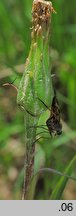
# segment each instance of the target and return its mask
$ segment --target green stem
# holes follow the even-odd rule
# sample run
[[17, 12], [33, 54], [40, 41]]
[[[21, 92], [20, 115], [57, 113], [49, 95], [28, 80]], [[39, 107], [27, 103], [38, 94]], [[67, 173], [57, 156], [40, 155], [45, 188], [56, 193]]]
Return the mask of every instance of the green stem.
[[20, 108], [24, 111], [25, 127], [25, 134], [26, 154], [25, 174], [24, 177], [24, 185], [22, 199], [28, 199], [29, 188], [32, 176], [33, 176], [34, 172], [34, 163], [35, 147], [36, 141], [35, 143], [36, 137], [36, 127], [30, 128], [30, 125], [35, 126], [33, 125], [37, 126], [39, 118], [41, 113], [45, 107], [40, 102], [37, 98], [38, 97], [42, 99], [49, 106], [51, 106], [51, 104], [53, 96], [53, 91], [51, 79], [51, 75], [49, 71], [49, 34], [51, 15], [52, 2], [47, 2], [43, 0], [36, 0], [33, 2], [33, 6], [32, 13], [33, 17], [32, 20], [33, 28], [31, 36], [32, 40], [31, 45], [29, 56], [26, 61], [24, 74], [21, 80], [18, 92], [17, 101], [18, 104]]

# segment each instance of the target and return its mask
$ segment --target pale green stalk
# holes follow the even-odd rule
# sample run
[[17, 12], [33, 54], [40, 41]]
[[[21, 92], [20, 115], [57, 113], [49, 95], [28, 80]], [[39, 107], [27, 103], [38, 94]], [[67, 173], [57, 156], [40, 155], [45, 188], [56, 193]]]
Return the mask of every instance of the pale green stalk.
[[[18, 91], [17, 102], [20, 107], [23, 111], [24, 112], [25, 126], [25, 134], [26, 154], [26, 158], [24, 184], [22, 199], [28, 199], [28, 191], [32, 177], [34, 173], [34, 164], [35, 146], [36, 142], [34, 142], [36, 139], [36, 128], [30, 128], [31, 124], [33, 126], [38, 124], [38, 121], [40, 116], [43, 109], [45, 109], [43, 105], [38, 99], [37, 96], [41, 99], [50, 106], [51, 106], [52, 96], [53, 98], [53, 92], [51, 79], [51, 75], [49, 69], [49, 34], [51, 17], [52, 7], [52, 3], [50, 2], [43, 1], [39, 0], [35, 0], [33, 3], [32, 14], [32, 28], [31, 41], [31, 45], [29, 55], [26, 61], [24, 74], [20, 83], [19, 89]], [[50, 102], [49, 100], [50, 97]]]

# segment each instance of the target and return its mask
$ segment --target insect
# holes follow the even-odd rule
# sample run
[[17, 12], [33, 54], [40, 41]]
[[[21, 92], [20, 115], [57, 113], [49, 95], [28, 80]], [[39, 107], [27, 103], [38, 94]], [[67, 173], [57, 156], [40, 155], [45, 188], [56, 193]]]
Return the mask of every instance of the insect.
[[[56, 95], [56, 91], [54, 87], [54, 96], [52, 102], [51, 108], [50, 108], [38, 97], [37, 97], [39, 101], [40, 99], [41, 103], [43, 103], [46, 108], [50, 111], [50, 116], [47, 120], [46, 123], [48, 130], [51, 136], [54, 135], [54, 136], [59, 135], [63, 134], [62, 133], [62, 125], [60, 119], [60, 109], [58, 100]], [[5, 86], [11, 86], [15, 88], [17, 92], [17, 89], [13, 84], [16, 79], [15, 77], [15, 80], [11, 83], [6, 83], [2, 85]], [[34, 117], [36, 116], [30, 112], [27, 110], [26, 110], [28, 113]], [[47, 129], [43, 127], [46, 125], [41, 126], [46, 130], [47, 130]]]
[[50, 117], [47, 119], [46, 124], [48, 128], [49, 132], [51, 136], [53, 135], [57, 136], [55, 135], [61, 135], [62, 133], [62, 125], [60, 121], [60, 109], [58, 100], [56, 94], [56, 92], [54, 92], [54, 96], [52, 101], [51, 110], [39, 97], [38, 99], [43, 103], [46, 108], [50, 110]]

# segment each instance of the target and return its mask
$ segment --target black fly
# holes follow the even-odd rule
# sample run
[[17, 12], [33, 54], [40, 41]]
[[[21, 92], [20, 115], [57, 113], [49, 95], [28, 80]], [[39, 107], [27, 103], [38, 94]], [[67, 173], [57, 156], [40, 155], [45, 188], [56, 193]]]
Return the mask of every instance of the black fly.
[[58, 101], [56, 95], [53, 97], [51, 109], [51, 113], [50, 116], [46, 122], [46, 124], [48, 128], [50, 134], [53, 135], [51, 134], [57, 135], [61, 135], [62, 133], [62, 125], [60, 121], [60, 109]]
[[52, 102], [51, 109], [49, 109], [47, 105], [39, 98], [38, 99], [43, 103], [46, 108], [50, 110], [50, 117], [47, 119], [46, 124], [48, 128], [49, 132], [51, 136], [54, 135], [61, 135], [62, 133], [62, 125], [60, 121], [60, 109], [58, 101], [55, 90], [54, 92], [54, 96]]

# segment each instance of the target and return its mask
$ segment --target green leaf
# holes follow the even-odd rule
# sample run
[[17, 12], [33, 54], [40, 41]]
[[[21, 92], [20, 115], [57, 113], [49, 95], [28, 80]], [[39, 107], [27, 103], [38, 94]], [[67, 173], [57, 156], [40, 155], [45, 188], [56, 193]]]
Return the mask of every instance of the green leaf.
[[[62, 176], [54, 189], [50, 197], [50, 200], [60, 200], [62, 196], [62, 194], [65, 188], [66, 184], [68, 180], [68, 179]], [[71, 175], [73, 168], [76, 162], [76, 155], [75, 155], [72, 160], [71, 160], [69, 164], [65, 170], [65, 172], [64, 173], [68, 175]]]

